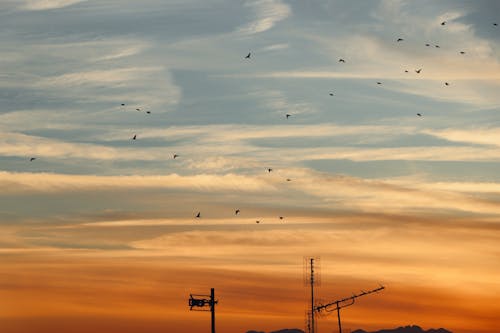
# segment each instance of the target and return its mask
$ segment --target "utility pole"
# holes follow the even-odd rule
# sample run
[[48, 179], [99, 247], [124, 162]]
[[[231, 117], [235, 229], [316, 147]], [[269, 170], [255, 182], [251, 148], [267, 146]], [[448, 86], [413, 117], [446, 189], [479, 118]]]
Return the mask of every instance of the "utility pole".
[[215, 303], [214, 288], [211, 288], [210, 302], [211, 314], [211, 333], [215, 333]]
[[[215, 333], [215, 305], [219, 302], [215, 298], [214, 288], [211, 288], [211, 292], [210, 295], [196, 295], [190, 294], [190, 297], [188, 301], [189, 306], [191, 311], [211, 311], [211, 333]], [[209, 297], [208, 298], [203, 297]]]
[[315, 333], [315, 318], [314, 291], [314, 258], [310, 258], [310, 271], [311, 269], [310, 276], [311, 298], [311, 333]]

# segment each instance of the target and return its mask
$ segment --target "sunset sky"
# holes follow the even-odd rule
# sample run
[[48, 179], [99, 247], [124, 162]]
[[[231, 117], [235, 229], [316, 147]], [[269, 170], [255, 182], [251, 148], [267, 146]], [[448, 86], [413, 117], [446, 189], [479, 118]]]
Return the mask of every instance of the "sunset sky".
[[[320, 257], [318, 300], [325, 303], [383, 285], [387, 290], [364, 297], [341, 313], [344, 328], [372, 330], [415, 324], [427, 329], [443, 327], [456, 333], [498, 332], [500, 323], [500, 26], [499, 0], [207, 0], [1, 0], [0, 9], [0, 333], [160, 333], [186, 333], [209, 332], [210, 314], [188, 311], [188, 294], [208, 294], [213, 286], [217, 297], [217, 333], [244, 333], [249, 330], [268, 331], [294, 327], [304, 329], [308, 290], [303, 277], [305, 256]], [[337, 332], [336, 315], [318, 317], [319, 332]]]

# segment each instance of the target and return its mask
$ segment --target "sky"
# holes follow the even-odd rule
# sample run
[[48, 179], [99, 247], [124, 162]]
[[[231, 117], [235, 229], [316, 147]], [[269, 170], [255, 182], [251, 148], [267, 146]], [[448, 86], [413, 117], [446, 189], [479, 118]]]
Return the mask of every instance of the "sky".
[[[304, 282], [304, 257], [319, 257], [317, 300], [324, 303], [384, 285], [385, 291], [364, 297], [341, 313], [344, 328], [374, 330], [414, 324], [427, 328], [444, 327], [456, 333], [496, 333], [500, 324], [500, 172], [500, 26], [500, 2], [493, 0], [355, 0], [141, 0], [1, 0], [0, 9], [0, 331], [7, 333], [48, 332], [165, 332], [186, 333], [209, 331], [210, 314], [188, 311], [188, 294], [208, 294], [214, 287], [217, 299], [217, 331], [227, 333], [305, 327], [308, 290]], [[318, 330], [336, 333], [335, 315], [318, 317]]]

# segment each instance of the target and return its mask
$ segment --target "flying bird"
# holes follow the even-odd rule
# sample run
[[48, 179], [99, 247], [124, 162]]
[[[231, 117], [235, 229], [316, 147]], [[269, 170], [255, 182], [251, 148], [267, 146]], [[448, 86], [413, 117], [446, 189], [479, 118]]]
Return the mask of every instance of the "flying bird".
[[334, 96], [334, 94], [333, 93], [329, 93], [330, 96]]
[[151, 114], [151, 111], [146, 111], [147, 114]]
[[283, 220], [284, 217], [283, 216], [279, 216], [279, 219], [282, 220]]
[[378, 86], [379, 85], [383, 84], [381, 82], [377, 82]]
[[177, 154], [173, 154], [173, 159], [175, 159], [180, 156]]
[[414, 71], [419, 74], [420, 73], [422, 69], [421, 68], [417, 70]]
[[440, 46], [439, 45], [435, 45], [435, 48], [440, 48]]
[[431, 45], [427, 43], [424, 45], [428, 47]]
[[337, 61], [340, 62], [346, 63], [345, 62], [345, 60], [341, 58]]
[[125, 106], [124, 102], [123, 104], [122, 102], [121, 106]]
[[268, 168], [267, 170], [269, 173], [273, 171], [273, 169], [272, 168]]
[[289, 178], [287, 178], [286, 181], [288, 181], [288, 182], [292, 180]]
[[140, 108], [136, 108], [136, 111], [141, 111], [141, 109]]
[[31, 157], [30, 160], [31, 163], [33, 161], [37, 159], [35, 157]]
[[196, 218], [200, 218], [201, 216], [201, 212], [199, 212], [196, 214]]
[[398, 42], [404, 41], [404, 39], [402, 38], [398, 38], [397, 41]]
[[235, 215], [238, 215], [240, 212], [240, 210], [238, 209], [235, 210]]
[[251, 55], [251, 53], [250, 51], [246, 57], [245, 55], [245, 59], [250, 59]]
[[288, 119], [291, 115], [290, 114], [286, 114], [286, 119]]
[[259, 224], [260, 222], [260, 220], [256, 220], [256, 223]]
[[135, 134], [132, 139], [132, 140], [136, 140], [137, 136]]
[[493, 26], [498, 26], [498, 24], [497, 23], [493, 23]]
[[442, 22], [441, 23], [442, 26], [446, 25], [446, 21], [444, 21]]
[[446, 84], [444, 85], [449, 86], [449, 83], [447, 82], [444, 83]]
[[421, 113], [417, 113], [417, 116], [421, 117], [423, 115]]
[[460, 55], [461, 53], [462, 55], [466, 53], [465, 51], [460, 51]]
[[410, 71], [406, 70], [403, 72], [407, 73]]

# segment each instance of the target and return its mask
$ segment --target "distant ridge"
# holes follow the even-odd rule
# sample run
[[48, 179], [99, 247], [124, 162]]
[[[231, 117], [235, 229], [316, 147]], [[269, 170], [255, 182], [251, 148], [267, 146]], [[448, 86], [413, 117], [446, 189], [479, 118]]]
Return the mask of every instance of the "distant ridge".
[[350, 332], [353, 333], [453, 333], [443, 328], [435, 329], [431, 329], [426, 331], [421, 328], [421, 327], [414, 325], [413, 326], [409, 326], [401, 327], [394, 329], [386, 329], [378, 331], [373, 332], [369, 332], [362, 330], [357, 330]]
[[[270, 333], [306, 333], [302, 330], [298, 329], [283, 329], [281, 330], [269, 332]], [[264, 333], [266, 332], [258, 331], [249, 331], [245, 333]]]
[[[407, 326], [401, 327], [394, 329], [386, 329], [372, 332], [368, 332], [360, 329], [350, 332], [353, 333], [453, 333], [443, 328], [435, 329], [423, 330], [421, 327], [414, 325], [411, 326]], [[306, 333], [302, 330], [298, 329], [284, 329], [270, 332], [268, 333]], [[255, 331], [248, 331], [245, 333], [267, 333], [262, 331]]]

